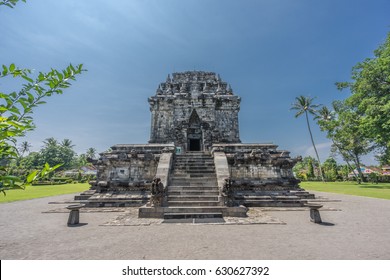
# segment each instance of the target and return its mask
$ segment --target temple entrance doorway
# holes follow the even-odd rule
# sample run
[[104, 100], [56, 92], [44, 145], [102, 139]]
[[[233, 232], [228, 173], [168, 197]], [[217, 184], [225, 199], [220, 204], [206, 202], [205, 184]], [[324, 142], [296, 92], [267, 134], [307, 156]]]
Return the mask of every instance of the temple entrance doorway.
[[189, 151], [201, 151], [201, 143], [200, 139], [189, 139]]
[[202, 149], [202, 136], [201, 121], [195, 109], [192, 111], [189, 121], [189, 126], [187, 132], [187, 150], [190, 151], [201, 151]]

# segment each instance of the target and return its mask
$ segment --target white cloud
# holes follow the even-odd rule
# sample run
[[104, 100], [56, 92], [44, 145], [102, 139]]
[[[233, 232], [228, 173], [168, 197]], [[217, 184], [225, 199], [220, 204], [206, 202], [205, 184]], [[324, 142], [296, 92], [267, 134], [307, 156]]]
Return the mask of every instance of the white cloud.
[[[329, 157], [330, 153], [330, 149], [332, 144], [332, 142], [326, 142], [322, 143], [316, 144], [316, 148], [319, 155], [320, 159]], [[315, 157], [315, 151], [312, 145], [308, 147], [306, 147], [305, 152], [304, 150], [303, 156], [310, 156]]]

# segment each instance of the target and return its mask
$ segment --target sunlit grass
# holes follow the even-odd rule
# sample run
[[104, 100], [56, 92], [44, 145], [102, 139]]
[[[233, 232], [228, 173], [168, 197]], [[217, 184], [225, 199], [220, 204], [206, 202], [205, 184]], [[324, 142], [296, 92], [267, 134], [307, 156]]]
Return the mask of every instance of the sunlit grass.
[[327, 192], [344, 194], [362, 196], [386, 199], [390, 199], [390, 183], [380, 183], [376, 184], [372, 183], [363, 183], [359, 185], [355, 182], [303, 182], [299, 185], [304, 189], [309, 190]]
[[78, 193], [89, 189], [89, 183], [78, 183], [76, 184], [71, 184], [36, 186], [31, 186], [27, 187], [23, 190], [19, 189], [10, 190], [6, 191], [6, 195], [0, 193], [0, 203], [18, 201], [23, 200], [27, 200], [37, 198], [53, 196], [65, 194]]

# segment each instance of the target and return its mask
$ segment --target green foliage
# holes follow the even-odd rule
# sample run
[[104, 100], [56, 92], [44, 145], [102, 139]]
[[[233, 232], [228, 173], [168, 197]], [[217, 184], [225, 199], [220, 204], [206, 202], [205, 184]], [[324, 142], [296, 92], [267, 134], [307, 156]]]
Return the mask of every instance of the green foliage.
[[[11, 160], [18, 157], [18, 150], [16, 147], [16, 141], [17, 137], [24, 136], [26, 132], [34, 129], [32, 114], [34, 109], [39, 106], [46, 103], [45, 99], [55, 94], [62, 94], [64, 89], [68, 88], [71, 84], [70, 81], [75, 80], [76, 75], [80, 74], [83, 70], [81, 64], [75, 67], [71, 64], [63, 70], [59, 71], [54, 69], [46, 73], [40, 72], [36, 75], [33, 75], [32, 71], [28, 69], [21, 69], [12, 64], [8, 66], [3, 65], [0, 74], [0, 79], [9, 78], [18, 78], [25, 82], [20, 90], [7, 93], [0, 91], [0, 189], [3, 191], [10, 188], [19, 187], [23, 185], [20, 181], [13, 181], [11, 177], [6, 177], [8, 174], [7, 167]], [[59, 164], [50, 162], [49, 164], [54, 165]]]
[[40, 151], [40, 157], [41, 163], [48, 163], [51, 165], [56, 165], [61, 164], [63, 169], [68, 169], [73, 167], [74, 157], [75, 159], [76, 154], [73, 149], [73, 145], [69, 146], [61, 144], [58, 144], [58, 141], [52, 138], [48, 138], [50, 139], [46, 139], [46, 144]]
[[95, 159], [97, 151], [96, 149], [91, 147], [90, 149], [89, 147], [86, 153], [86, 157], [91, 159]]
[[323, 107], [319, 110], [319, 114], [316, 119], [322, 131], [327, 131], [327, 137], [332, 140], [332, 151], [341, 155], [349, 166], [352, 160], [358, 171], [360, 180], [364, 181], [365, 179], [360, 169], [361, 167], [361, 156], [362, 156], [372, 151], [374, 147], [370, 141], [366, 136], [362, 124], [362, 116], [359, 114], [344, 101], [333, 101], [333, 111], [330, 111], [327, 107]]
[[13, 63], [9, 66], [2, 65], [2, 71], [0, 74], [0, 78], [10, 77], [23, 79], [25, 82], [20, 90], [9, 93], [0, 92], [0, 152], [1, 160], [9, 158], [13, 158], [17, 157], [17, 150], [15, 146], [16, 141], [16, 137], [24, 136], [26, 132], [34, 129], [33, 120], [31, 116], [34, 109], [38, 106], [46, 103], [45, 99], [55, 94], [62, 94], [64, 89], [70, 86], [70, 80], [75, 80], [75, 76], [83, 71], [81, 65], [74, 67], [70, 65], [62, 71], [58, 71], [53, 69], [47, 73], [40, 72], [35, 79], [32, 75], [32, 71], [28, 69], [19, 69]]
[[299, 179], [304, 181], [311, 180], [315, 180], [317, 176], [316, 175], [314, 169], [320, 170], [319, 169], [318, 161], [316, 160], [312, 157], [308, 156], [309, 157], [305, 157], [293, 167], [293, 171]]
[[362, 134], [371, 141], [376, 143], [377, 147], [381, 150], [381, 155], [379, 159], [383, 165], [390, 163], [390, 32], [386, 40], [374, 53], [374, 58], [368, 58], [354, 66], [352, 70], [352, 82], [342, 82], [336, 84], [339, 90], [347, 88], [351, 91], [352, 95], [345, 100], [346, 105], [358, 117], [360, 130]]
[[[4, 5], [10, 8], [13, 8], [19, 1], [19, 0], [2, 0], [0, 2], [0, 6]], [[26, 2], [26, 0], [21, 0], [20, 1], [25, 2]]]
[[6, 194], [6, 190], [14, 189], [18, 188], [21, 189], [25, 189], [26, 186], [30, 186], [34, 182], [38, 180], [46, 179], [47, 178], [57, 169], [61, 166], [60, 164], [52, 167], [48, 164], [46, 163], [43, 168], [42, 170], [35, 170], [29, 173], [25, 178], [26, 179], [21, 179], [20, 177], [12, 175], [2, 175], [0, 178], [1, 178], [0, 187], [0, 192], [2, 192], [5, 196]]
[[310, 156], [307, 163], [307, 176], [308, 178], [312, 178], [316, 177], [314, 175], [314, 167], [313, 160]]
[[323, 163], [323, 167], [324, 175], [327, 181], [336, 181], [338, 178], [338, 168], [336, 160], [333, 158], [329, 158]]

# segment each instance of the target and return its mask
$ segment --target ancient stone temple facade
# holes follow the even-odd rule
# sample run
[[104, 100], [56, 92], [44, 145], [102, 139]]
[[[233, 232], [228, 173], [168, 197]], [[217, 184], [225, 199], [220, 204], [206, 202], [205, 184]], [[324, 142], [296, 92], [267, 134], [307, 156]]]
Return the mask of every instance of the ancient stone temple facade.
[[221, 80], [220, 76], [211, 72], [190, 71], [181, 73], [173, 73], [172, 78], [169, 74], [166, 81], [160, 84], [155, 95], [149, 98], [151, 114], [151, 132], [150, 143], [173, 143], [178, 148], [184, 151], [206, 151], [211, 149], [212, 144], [219, 143], [240, 143], [238, 121], [238, 113], [240, 109], [240, 97], [234, 95], [231, 86]]
[[288, 151], [280, 150], [273, 144], [244, 144], [240, 142], [238, 115], [240, 108], [240, 97], [234, 94], [232, 88], [214, 72], [190, 71], [168, 75], [167, 80], [158, 85], [156, 93], [148, 99], [151, 113], [151, 131], [149, 144], [122, 144], [112, 146], [110, 151], [101, 153], [99, 159], [92, 162], [98, 167], [97, 180], [92, 182], [90, 190], [76, 197], [90, 206], [142, 206], [139, 210], [139, 217], [176, 218], [191, 217], [244, 216], [246, 212], [245, 206], [303, 206], [307, 198], [314, 197], [298, 187], [299, 181], [293, 177], [292, 168], [300, 158], [291, 158]]

